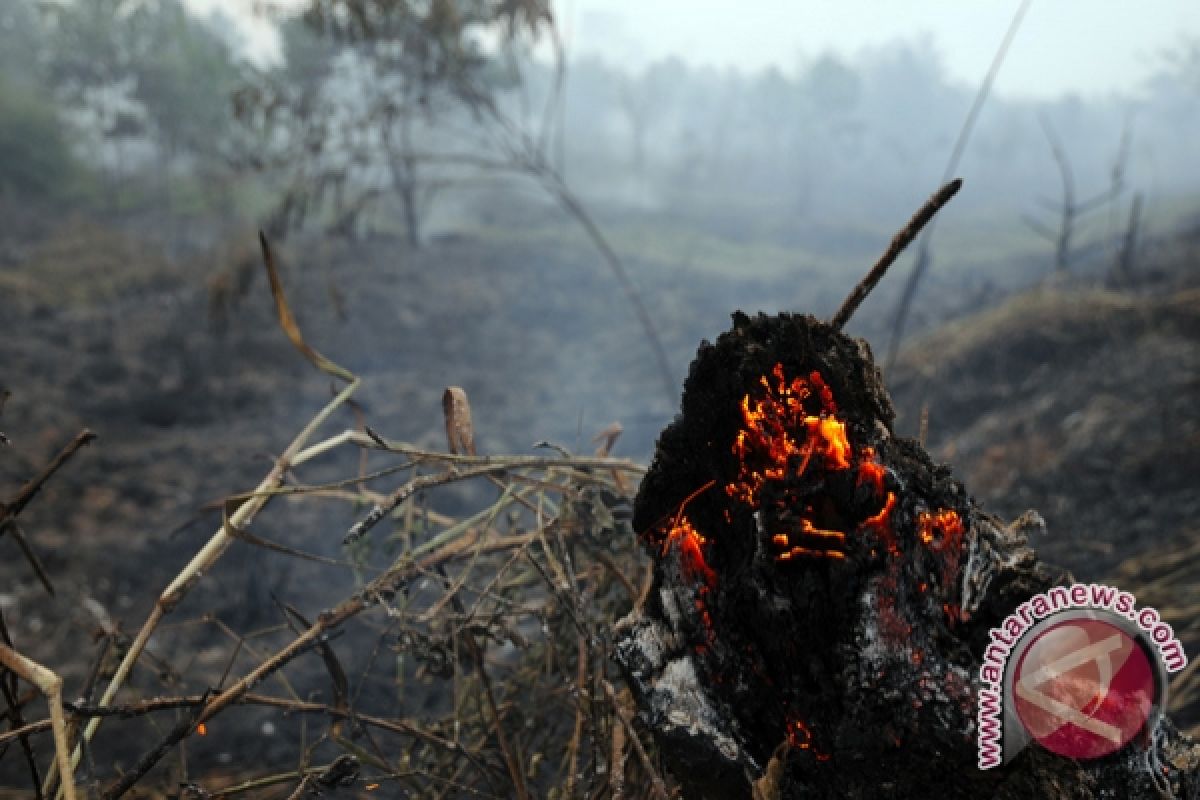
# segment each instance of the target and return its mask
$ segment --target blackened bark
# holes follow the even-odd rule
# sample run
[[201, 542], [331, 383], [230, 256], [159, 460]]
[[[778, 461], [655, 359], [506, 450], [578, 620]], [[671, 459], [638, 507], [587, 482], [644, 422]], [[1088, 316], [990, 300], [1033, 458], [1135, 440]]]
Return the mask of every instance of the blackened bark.
[[984, 772], [976, 767], [976, 702], [980, 661], [989, 631], [1031, 595], [1071, 580], [1069, 574], [1040, 562], [1027, 539], [1044, 524], [1033, 511], [1008, 526], [979, 509], [946, 465], [936, 464], [916, 441], [892, 435], [893, 410], [868, 346], [809, 316], [748, 316], [737, 313], [731, 330], [701, 347], [686, 382], [681, 414], [660, 436], [654, 461], [637, 497], [634, 522], [657, 560], [655, 584], [646, 604], [618, 626], [617, 656], [639, 701], [641, 713], [688, 797], [746, 797], [774, 758], [783, 762], [774, 790], [780, 797], [1154, 797], [1165, 787], [1183, 797], [1198, 792], [1197, 750], [1163, 719], [1148, 744], [1099, 761], [1077, 764], [1031, 746], [1004, 768]]

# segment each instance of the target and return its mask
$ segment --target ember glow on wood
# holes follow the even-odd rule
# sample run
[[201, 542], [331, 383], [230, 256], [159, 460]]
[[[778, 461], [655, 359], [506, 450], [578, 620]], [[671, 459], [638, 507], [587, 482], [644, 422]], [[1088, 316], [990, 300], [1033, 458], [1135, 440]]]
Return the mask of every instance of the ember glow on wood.
[[[701, 346], [685, 386], [681, 414], [660, 435], [655, 459], [637, 497], [634, 523], [656, 560], [655, 582], [646, 602], [618, 627], [617, 653], [642, 712], [687, 796], [744, 796], [768, 772], [777, 797], [914, 796], [974, 797], [1095, 796], [1107, 789], [1129, 798], [1195, 780], [1195, 767], [1170, 760], [1187, 746], [1167, 721], [1160, 723], [1149, 746], [1102, 762], [1077, 764], [1031, 748], [1004, 769], [985, 773], [976, 768], [977, 671], [988, 631], [1030, 594], [1069, 579], [1067, 573], [1042, 564], [1027, 544], [1027, 533], [1041, 528], [1041, 518], [1031, 513], [1009, 527], [979, 509], [947, 466], [934, 463], [917, 441], [893, 435], [893, 409], [867, 345], [808, 315], [754, 316], [737, 313], [730, 331]], [[1147, 770], [1147, 757], [1163, 769]]]

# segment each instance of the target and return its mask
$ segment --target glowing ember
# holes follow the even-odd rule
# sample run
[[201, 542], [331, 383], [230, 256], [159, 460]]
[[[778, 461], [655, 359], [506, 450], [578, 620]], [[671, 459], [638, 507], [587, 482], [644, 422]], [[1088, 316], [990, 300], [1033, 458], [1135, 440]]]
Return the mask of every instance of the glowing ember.
[[871, 484], [877, 496], [884, 496], [884, 480], [887, 470], [878, 462], [874, 448], [868, 446], [862, 449], [859, 465], [858, 485]]
[[207, 728], [205, 723], [200, 723], [196, 729], [197, 734], [201, 736], [207, 736]]
[[792, 718], [787, 725], [787, 734], [789, 746], [796, 749], [811, 749], [812, 735], [810, 730], [807, 726], [804, 721], [798, 718]]
[[[773, 543], [779, 547], [781, 551], [776, 557], [778, 561], [786, 561], [796, 557], [817, 557], [837, 559], [843, 559], [846, 555], [839, 550], [819, 550], [790, 544], [790, 537], [786, 534], [777, 534], [771, 538]], [[801, 534], [823, 540], [830, 545], [841, 545], [845, 539], [845, 534], [839, 531], [827, 530], [816, 528], [808, 518], [801, 518]]]
[[764, 375], [760, 381], [764, 396], [754, 401], [749, 394], [743, 397], [741, 408], [744, 425], [735, 438], [733, 452], [739, 463], [738, 479], [724, 487], [729, 496], [753, 508], [759, 508], [761, 488], [768, 481], [779, 481], [790, 475], [803, 476], [815, 456], [830, 470], [848, 470], [850, 448], [843, 423], [832, 416], [837, 411], [831, 391], [816, 370], [805, 379], [798, 376], [787, 382], [781, 363], [773, 367], [774, 384]]
[[828, 754], [818, 751], [813, 746], [813, 737], [811, 731], [802, 719], [792, 716], [787, 723], [787, 740], [789, 747], [812, 752], [817, 761], [826, 762], [832, 757]]
[[889, 492], [883, 507], [876, 514], [869, 517], [863, 522], [863, 528], [874, 530], [877, 534], [886, 544], [889, 554], [895, 556], [899, 554], [899, 546], [892, 531], [890, 518], [896, 503], [896, 493]]
[[958, 514], [952, 510], [941, 510], [935, 513], [921, 512], [918, 516], [918, 529], [921, 542], [936, 552], [953, 552], [960, 547], [964, 529]]
[[705, 552], [708, 542], [707, 538], [697, 531], [685, 513], [687, 507], [695, 498], [715, 485], [715, 481], [709, 481], [686, 497], [681, 503], [669, 525], [662, 526], [647, 532], [647, 538], [659, 549], [662, 556], [666, 556], [673, 545], [678, 545], [685, 579], [694, 582], [698, 576], [703, 580], [705, 586], [711, 588], [716, 586], [716, 574], [707, 563]]
[[[919, 513], [917, 519], [918, 537], [922, 544], [942, 558], [942, 572], [941, 576], [943, 589], [950, 586], [958, 570], [965, 531], [962, 521], [956, 511], [944, 509], [935, 513], [923, 512]], [[944, 609], [951, 622], [956, 621], [959, 616], [957, 608], [947, 604]]]
[[[816, 481], [821, 473], [841, 473], [856, 468], [856, 484], [870, 486], [883, 505], [862, 524], [886, 542], [891, 555], [899, 552], [890, 529], [890, 516], [896, 501], [894, 493], [885, 493], [886, 468], [880, 463], [873, 447], [862, 447], [855, 460], [845, 423], [836, 417], [837, 407], [831, 390], [818, 371], [787, 379], [782, 364], [776, 363], [769, 376], [760, 377], [758, 396], [744, 395], [740, 405], [743, 424], [731, 448], [738, 462], [738, 476], [724, 487], [728, 497], [757, 511], [763, 506], [762, 491], [768, 483], [809, 478]], [[771, 542], [777, 549], [776, 560], [783, 562], [801, 558], [845, 559], [846, 532], [821, 525], [812, 504], [806, 504], [799, 515], [798, 531], [772, 533]]]
[[665, 538], [662, 551], [664, 555], [669, 551], [672, 545], [677, 545], [680, 551], [683, 574], [686, 580], [695, 581], [699, 578], [709, 588], [716, 586], [717, 576], [715, 572], [707, 563], [705, 556], [705, 549], [708, 543], [707, 539], [697, 531], [687, 517], [681, 515], [669, 529]]

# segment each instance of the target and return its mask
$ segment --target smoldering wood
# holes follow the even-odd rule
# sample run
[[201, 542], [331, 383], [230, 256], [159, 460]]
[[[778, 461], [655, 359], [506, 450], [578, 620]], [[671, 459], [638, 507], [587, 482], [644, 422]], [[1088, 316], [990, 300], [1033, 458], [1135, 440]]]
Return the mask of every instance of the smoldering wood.
[[[1200, 789], [1200, 750], [1163, 718], [1146, 744], [1095, 762], [1072, 762], [1031, 746], [1006, 767], [988, 771], [977, 769], [976, 726], [978, 671], [989, 630], [1032, 594], [1072, 581], [1069, 573], [1040, 561], [1029, 539], [1044, 532], [1044, 521], [1031, 511], [1009, 525], [980, 509], [948, 465], [935, 463], [918, 441], [895, 434], [893, 407], [868, 346], [809, 316], [734, 314], [732, 329], [700, 347], [685, 385], [681, 413], [663, 432], [636, 501], [634, 523], [657, 561], [648, 601], [619, 624], [615, 651], [647, 725], [687, 797], [745, 797], [770, 768], [774, 797], [1121, 797], [1196, 796]], [[821, 452], [796, 429], [788, 468], [771, 473], [761, 454], [745, 446], [747, 423], [765, 397], [816, 420], [832, 418], [843, 422], [849, 453]], [[749, 468], [757, 472], [746, 503], [745, 480]], [[876, 485], [862, 476], [883, 475]]]

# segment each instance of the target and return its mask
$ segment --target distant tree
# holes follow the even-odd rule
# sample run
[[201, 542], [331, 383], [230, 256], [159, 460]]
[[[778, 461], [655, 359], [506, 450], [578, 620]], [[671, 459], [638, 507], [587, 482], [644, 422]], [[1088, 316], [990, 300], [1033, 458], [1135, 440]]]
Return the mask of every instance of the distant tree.
[[128, 150], [137, 143], [145, 154], [156, 153], [164, 191], [168, 188], [172, 170], [181, 159], [214, 158], [232, 122], [228, 97], [240, 81], [238, 67], [228, 44], [207, 24], [190, 13], [181, 0], [72, 0], [43, 5], [48, 28], [45, 52], [47, 74], [65, 108], [72, 109], [78, 132], [90, 138], [93, 152], [107, 146], [109, 153], [100, 157], [119, 183], [131, 169]]
[[[285, 173], [286, 188], [272, 223], [278, 233], [303, 223], [311, 213], [334, 206], [335, 222], [345, 227], [345, 216], [388, 196], [398, 199], [406, 237], [412, 246], [419, 246], [423, 212], [436, 192], [461, 177], [465, 168], [484, 168], [496, 149], [495, 136], [519, 138], [520, 121], [502, 120], [498, 91], [514, 83], [512, 52], [524, 46], [550, 22], [548, 8], [538, 0], [313, 0], [299, 20], [284, 21], [286, 65], [267, 73], [240, 93], [237, 105], [241, 119], [254, 128], [265, 150], [257, 155], [260, 166]], [[490, 52], [481, 45], [484, 39], [499, 41], [498, 51]], [[499, 149], [511, 148], [515, 142], [505, 140]], [[477, 124], [485, 118], [491, 121], [490, 129]]]
[[136, 84], [133, 28], [128, 22], [139, 4], [128, 0], [75, 1], [44, 5], [48, 28], [46, 56], [48, 76], [64, 108], [73, 116], [77, 131], [87, 144], [93, 160], [108, 168], [113, 184], [114, 201], [119, 202], [120, 188], [126, 169], [126, 144], [145, 135], [144, 117], [131, 97]]
[[[421, 217], [432, 194], [450, 185], [489, 176], [531, 178], [585, 231], [620, 284], [652, 347], [667, 395], [673, 400], [677, 391], [651, 317], [618, 256], [554, 164], [550, 152], [561, 97], [563, 52], [547, 0], [311, 0], [302, 20], [338, 48], [327, 77], [316, 89], [305, 91], [289, 88], [282, 73], [267, 74], [238, 94], [237, 109], [266, 153], [252, 158], [265, 169], [284, 172], [287, 187], [270, 224], [279, 233], [298, 226], [314, 212], [325, 212], [340, 202], [353, 213], [388, 196], [398, 199], [407, 242], [415, 248], [421, 241]], [[533, 104], [524, 75], [532, 47], [540, 38], [551, 43], [559, 66], [539, 102]], [[353, 190], [358, 200], [338, 200]]]
[[646, 141], [655, 125], [662, 122], [667, 116], [676, 90], [687, 70], [678, 58], [670, 58], [652, 63], [636, 76], [624, 76], [621, 81], [620, 107], [628, 124], [631, 136], [632, 163], [636, 172], [642, 173], [647, 166], [646, 151]]
[[1159, 79], [1169, 81], [1173, 80], [1194, 94], [1200, 95], [1200, 38], [1185, 38], [1175, 47], [1167, 51], [1164, 55], [1164, 69], [1160, 72]]
[[73, 110], [79, 132], [92, 138], [93, 152], [106, 144], [111, 150], [105, 160], [118, 184], [130, 170], [126, 151], [136, 142], [157, 153], [164, 190], [168, 189], [171, 170], [181, 157], [214, 156], [230, 124], [229, 95], [240, 81], [237, 65], [227, 44], [206, 24], [191, 14], [180, 0], [73, 0], [43, 5], [49, 34], [46, 38], [47, 74], [64, 106]]
[[214, 157], [232, 123], [230, 97], [243, 79], [238, 65], [227, 43], [206, 23], [190, 14], [180, 0], [152, 0], [142, 4], [129, 22], [136, 37], [131, 67], [135, 80], [132, 96], [141, 107], [159, 148], [165, 173], [181, 157]]
[[0, 73], [0, 195], [10, 195], [26, 200], [33, 198], [51, 199], [61, 197], [77, 174], [77, 166], [59, 121], [57, 108], [44, 93], [24, 83], [10, 80], [4, 73]]
[[755, 78], [750, 86], [747, 99], [750, 105], [748, 116], [756, 123], [755, 127], [760, 131], [765, 144], [763, 155], [768, 162], [785, 159], [784, 147], [793, 122], [796, 118], [797, 96], [796, 86], [775, 67], [770, 67]]
[[1080, 218], [1116, 201], [1123, 190], [1130, 140], [1130, 128], [1126, 124], [1112, 169], [1109, 188], [1083, 199], [1078, 198], [1075, 176], [1069, 155], [1047, 115], [1038, 116], [1061, 179], [1061, 198], [1057, 202], [1041, 197], [1041, 203], [1046, 209], [1058, 212], [1058, 225], [1055, 230], [1029, 215], [1022, 217], [1029, 227], [1055, 244], [1055, 270], [1065, 273], [1073, 257], [1074, 238]]
[[25, 200], [33, 198], [60, 198], [78, 175], [78, 167], [70, 151], [70, 144], [58, 117], [58, 108], [46, 85], [43, 55], [45, 35], [40, 16], [31, 0], [11, 0], [0, 7], [0, 193], [15, 196]]
[[857, 109], [862, 98], [862, 80], [856, 71], [835, 55], [827, 53], [818, 58], [805, 70], [802, 80], [801, 91], [811, 104], [814, 110], [829, 120], [843, 120]]

